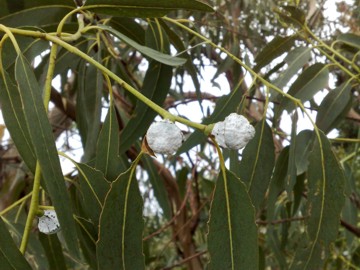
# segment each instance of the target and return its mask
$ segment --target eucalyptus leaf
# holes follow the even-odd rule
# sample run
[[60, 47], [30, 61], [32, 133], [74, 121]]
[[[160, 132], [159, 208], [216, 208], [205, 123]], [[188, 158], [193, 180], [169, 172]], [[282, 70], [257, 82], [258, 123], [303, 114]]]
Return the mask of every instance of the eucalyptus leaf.
[[209, 224], [208, 243], [208, 247], [210, 258], [208, 269], [251, 269], [258, 270], [259, 253], [257, 242], [257, 227], [255, 223], [255, 210], [248, 195], [246, 186], [230, 171], [226, 170], [220, 172], [216, 183], [215, 192], [211, 206]]
[[44, 105], [42, 100], [40, 88], [32, 70], [26, 59], [20, 54], [17, 58], [15, 66], [15, 74], [19, 89], [29, 133], [41, 170], [45, 185], [54, 205], [62, 230], [63, 235], [69, 251], [73, 253], [74, 257], [79, 257], [79, 253], [75, 224], [72, 215], [73, 211], [68, 203], [69, 198], [62, 173], [55, 143], [53, 138], [52, 129], [47, 117]]
[[301, 68], [310, 60], [311, 54], [311, 48], [305, 47], [297, 47], [289, 52], [287, 56], [284, 58], [284, 62], [287, 63], [288, 66], [280, 75], [274, 82], [275, 85], [282, 89], [291, 79], [298, 71]]
[[[149, 67], [146, 73], [144, 80], [142, 92], [149, 98], [154, 102], [160, 105], [162, 104], [166, 97], [171, 83], [171, 78], [172, 68], [168, 66], [155, 62], [151, 62]], [[145, 134], [148, 128], [154, 119], [157, 114], [145, 104], [141, 102], [138, 102], [135, 111], [134, 116], [130, 120], [127, 125], [123, 130], [121, 134], [120, 143], [120, 153], [125, 152], [140, 136]]]
[[12, 238], [3, 221], [2, 217], [0, 217], [0, 239], [1, 237], [0, 246], [0, 264], [2, 269], [9, 269], [19, 270], [17, 269], [26, 270], [31, 270], [32, 268], [21, 253], [18, 248], [15, 244]]
[[329, 141], [323, 133], [319, 130], [319, 136], [316, 141], [312, 153], [311, 151], [308, 173], [308, 192], [307, 211], [308, 217], [306, 231], [302, 238], [302, 242], [296, 252], [295, 256], [290, 269], [322, 269], [325, 260], [329, 255], [329, 247], [331, 243], [335, 241], [340, 223], [340, 214], [345, 201], [344, 192], [344, 173], [333, 152]]
[[36, 161], [36, 156], [31, 138], [29, 129], [26, 122], [25, 113], [22, 107], [18, 105], [22, 104], [21, 98], [21, 94], [18, 88], [10, 78], [9, 74], [5, 71], [3, 69], [1, 73], [0, 84], [0, 99], [2, 112], [6, 126], [9, 131], [12, 138], [21, 156], [25, 163], [32, 172], [35, 173]]
[[[304, 102], [311, 99], [318, 91], [323, 89], [328, 85], [329, 73], [328, 68], [324, 64], [320, 63], [316, 63], [305, 70], [299, 76], [291, 86], [287, 93], [292, 96]], [[286, 98], [284, 98], [280, 105], [279, 110], [285, 109], [289, 112], [295, 109], [294, 105], [292, 101]]]
[[111, 183], [111, 188], [107, 195], [101, 215], [99, 231], [99, 239], [96, 245], [97, 249], [97, 257], [99, 269], [145, 269], [144, 262], [144, 256], [142, 250], [142, 239], [144, 223], [142, 213], [143, 203], [135, 176], [134, 168], [130, 167], [128, 171], [120, 175], [116, 180]]
[[154, 193], [155, 197], [159, 204], [163, 212], [165, 217], [169, 220], [171, 219], [171, 208], [167, 191], [166, 192], [165, 184], [163, 179], [157, 170], [153, 162], [153, 160], [150, 156], [146, 155], [144, 155], [142, 159], [144, 164], [143, 163], [144, 167], [149, 175], [149, 180], [153, 189], [154, 189]]
[[297, 171], [297, 175], [299, 175], [307, 171], [308, 166], [309, 162], [309, 155], [311, 150], [313, 146], [313, 139], [314, 134], [312, 131], [308, 130], [303, 130], [298, 134], [296, 138], [295, 153], [295, 160]]
[[146, 56], [159, 62], [170, 66], [176, 66], [183, 65], [186, 61], [186, 59], [180, 58], [166, 54], [160, 52], [145, 46], [141, 45], [123, 34], [111, 27], [102, 24], [97, 26], [99, 28], [112, 34], [117, 37], [122, 41], [140, 52]]
[[243, 151], [242, 159], [240, 163], [240, 179], [247, 185], [249, 194], [253, 203], [258, 211], [265, 197], [265, 193], [268, 187], [274, 166], [275, 160], [273, 137], [271, 129], [266, 122], [265, 118], [255, 126], [255, 136], [248, 144]]
[[260, 71], [260, 69], [270, 63], [275, 59], [291, 49], [291, 48], [294, 44], [295, 40], [294, 36], [283, 37], [279, 36], [275, 36], [273, 40], [272, 40], [257, 54], [255, 59], [256, 65], [253, 69], [256, 72]]
[[[17, 12], [0, 18], [0, 23], [5, 25], [9, 27], [22, 27], [26, 26], [37, 27], [41, 28], [50, 24], [56, 24], [67, 14], [75, 8], [71, 6], [57, 5], [51, 6], [43, 6], [29, 9], [25, 9]], [[34, 2], [32, 1], [25, 1], [28, 2]]]
[[341, 34], [337, 37], [337, 41], [345, 44], [352, 47], [356, 48], [360, 50], [360, 36], [352, 33], [344, 33], [346, 34]]
[[[102, 73], [92, 65], [87, 66], [84, 62], [80, 69], [81, 79], [79, 81], [79, 85], [76, 109], [77, 121], [84, 148], [84, 155], [82, 158], [82, 162], [87, 162], [94, 158], [96, 151], [96, 146], [100, 132], [101, 114], [102, 102], [103, 80]], [[99, 49], [95, 56], [99, 62], [101, 59], [101, 50]]]
[[286, 178], [289, 160], [289, 154], [290, 146], [286, 146], [281, 152], [276, 162], [275, 169], [270, 181], [268, 197], [267, 202], [268, 207], [267, 210], [267, 219], [270, 223], [274, 219], [275, 207], [276, 202], [278, 197], [280, 193], [284, 191], [286, 187]]
[[326, 134], [339, 123], [339, 121], [343, 119], [345, 115], [349, 110], [351, 105], [352, 105], [351, 84], [349, 81], [347, 81], [328, 93], [321, 103], [316, 117], [316, 125]]
[[111, 181], [115, 180], [118, 175], [122, 172], [122, 168], [120, 159], [119, 154], [119, 127], [116, 115], [115, 107], [111, 104], [101, 130], [98, 141], [97, 146], [97, 151], [95, 159], [95, 168], [101, 171], [104, 175], [107, 180]]
[[140, 0], [87, 0], [84, 8], [99, 13], [107, 14], [115, 16], [134, 17], [143, 17], [147, 18], [156, 17], [161, 17], [173, 11], [183, 9], [197, 11], [210, 12], [214, 11], [210, 6], [200, 1], [196, 0], [158, 0], [154, 1]]
[[49, 263], [49, 269], [58, 270], [62, 270], [67, 269], [63, 252], [61, 244], [56, 234], [47, 235], [43, 234], [39, 234], [39, 239], [44, 248], [45, 253]]

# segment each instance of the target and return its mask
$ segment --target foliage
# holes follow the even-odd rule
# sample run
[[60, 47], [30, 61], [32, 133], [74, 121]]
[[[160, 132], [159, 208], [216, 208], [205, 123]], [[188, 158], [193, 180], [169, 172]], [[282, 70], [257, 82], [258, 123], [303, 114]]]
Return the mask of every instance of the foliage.
[[[0, 263], [2, 269], [202, 269], [355, 269], [360, 263], [359, 184], [360, 178], [359, 145], [360, 141], [359, 76], [360, 36], [358, 4], [337, 3], [338, 19], [330, 22], [314, 1], [253, 1], [231, 0], [213, 1], [177, 0], [93, 0], [81, 1], [63, 0], [13, 1], [0, 1], [0, 102], [5, 124], [2, 128], [0, 198]], [[215, 139], [210, 135], [213, 125], [234, 112], [245, 115], [255, 127], [256, 134], [243, 150], [220, 149]], [[143, 137], [157, 115], [181, 125], [187, 139], [173, 156], [154, 155]], [[45, 209], [55, 209], [61, 226], [60, 233], [50, 235], [40, 234], [35, 225]], [[218, 78], [226, 78], [231, 92], [218, 97], [204, 90], [201, 77], [208, 77], [208, 63], [217, 70], [211, 80], [214, 85], [224, 89], [227, 85], [218, 85]], [[181, 115], [178, 106], [197, 101], [202, 119], [201, 124]], [[66, 173], [61, 167], [66, 160], [75, 168]], [[301, 130], [304, 120], [311, 124], [311, 129]], [[81, 161], [73, 160], [70, 155], [77, 157], [80, 144]], [[5, 141], [4, 128], [9, 132], [11, 139]], [[330, 138], [329, 133], [335, 129], [338, 138]], [[206, 108], [205, 100], [211, 101], [211, 106]], [[188, 91], [190, 81], [194, 91]], [[325, 96], [318, 101], [319, 92]]]

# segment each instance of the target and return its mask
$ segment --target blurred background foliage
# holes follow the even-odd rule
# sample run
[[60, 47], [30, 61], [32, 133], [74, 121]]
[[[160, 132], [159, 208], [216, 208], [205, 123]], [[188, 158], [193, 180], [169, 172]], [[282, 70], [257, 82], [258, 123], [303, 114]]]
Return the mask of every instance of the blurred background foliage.
[[[359, 1], [298, 0], [291, 1], [204, 0], [209, 6], [189, 1], [170, 1], [170, 6], [177, 2], [179, 7], [163, 8], [165, 1], [134, 1], [141, 7], [125, 8], [122, 4], [127, 1], [104, 1], [88, 0], [85, 4], [84, 26], [94, 26], [69, 43], [108, 68], [128, 84], [162, 107], [191, 120], [193, 116], [206, 124], [222, 121], [230, 112], [242, 113], [256, 126], [257, 136], [242, 152], [223, 150], [227, 167], [244, 182], [255, 209], [255, 221], [257, 225], [257, 239], [237, 248], [256, 261], [245, 269], [359, 269], [360, 261], [359, 186], [360, 176], [359, 141], [360, 109], [359, 105], [360, 19]], [[88, 177], [103, 203], [111, 182], [120, 185], [121, 181], [113, 181], [126, 171], [141, 149], [141, 140], [156, 116], [155, 112], [126, 91], [120, 84], [110, 81], [115, 103], [110, 102], [108, 85], [101, 72], [64, 48], [58, 47], [50, 109], [48, 115], [58, 150], [74, 158], [74, 164], [61, 157], [68, 192], [81, 250], [80, 257], [73, 256], [61, 235], [40, 235], [34, 225], [25, 257], [33, 269], [113, 269], [104, 258], [111, 247], [102, 247], [98, 237], [97, 225], [105, 240], [114, 238], [111, 216], [117, 216], [109, 205], [123, 205], [116, 199], [124, 196], [108, 193], [106, 210], [97, 205], [84, 181]], [[133, 231], [141, 230], [146, 269], [204, 269], [211, 257], [214, 269], [226, 252], [215, 237], [207, 238], [210, 207], [214, 199], [214, 189], [219, 172], [219, 160], [212, 142], [199, 132], [182, 124], [186, 140], [175, 156], [142, 157], [135, 172], [143, 202], [134, 189], [128, 202], [134, 207], [133, 214], [143, 207], [144, 224], [143, 233], [141, 215], [135, 218]], [[0, 130], [1, 143], [0, 206], [1, 215], [16, 245], [20, 243], [28, 210], [34, 170], [31, 159], [26, 160], [7, 122]], [[83, 5], [82, 1], [63, 0], [11, 1], [1, 0], [0, 5], [0, 23], [8, 27], [44, 32], [55, 32], [60, 21], [75, 8]], [[43, 88], [48, 67], [51, 43], [43, 39], [16, 35], [16, 39], [24, 55], [31, 64], [39, 89]], [[2, 43], [2, 64], [11, 79], [16, 80], [15, 61], [17, 54], [9, 39]], [[315, 138], [313, 128], [302, 111], [270, 86], [275, 86], [300, 100], [318, 128], [332, 139]], [[169, 18], [180, 19], [190, 28], [231, 53], [225, 53], [192, 33], [162, 18], [166, 14]], [[187, 61], [183, 64], [159, 62], [158, 56], [149, 55], [149, 48], [164, 54], [172, 54]], [[62, 33], [75, 33], [79, 27], [75, 13], [64, 24]], [[307, 257], [301, 253], [305, 237], [304, 251], [311, 247], [320, 252]], [[206, 80], [221, 91], [216, 94], [202, 86]], [[214, 205], [213, 220], [227, 219]], [[330, 184], [310, 180], [319, 178], [318, 171], [322, 171]], [[41, 203], [51, 205], [52, 198], [42, 192]], [[243, 217], [240, 208], [231, 208], [231, 214]], [[240, 239], [252, 229], [240, 228]], [[135, 264], [139, 257], [130, 258], [134, 264], [131, 269], [142, 269]], [[251, 213], [243, 218], [253, 219], [250, 208], [243, 208]], [[218, 243], [218, 255], [211, 256], [211, 249], [215, 251]], [[312, 185], [321, 185], [325, 186], [320, 192]], [[239, 205], [248, 199], [247, 195], [242, 195]], [[140, 5], [149, 2], [150, 9]], [[120, 5], [118, 9], [104, 4]], [[242, 67], [233, 57], [244, 62]], [[327, 159], [318, 160], [325, 153]], [[255, 243], [256, 255], [251, 251]], [[323, 201], [317, 201], [319, 192]], [[127, 174], [120, 176], [131, 180]]]

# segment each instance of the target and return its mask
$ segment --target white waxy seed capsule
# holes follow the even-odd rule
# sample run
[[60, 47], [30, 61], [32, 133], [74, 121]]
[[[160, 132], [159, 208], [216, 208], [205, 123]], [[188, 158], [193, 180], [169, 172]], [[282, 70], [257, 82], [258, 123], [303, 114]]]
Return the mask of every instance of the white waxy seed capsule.
[[170, 155], [176, 152], [183, 142], [184, 137], [180, 129], [173, 123], [167, 120], [164, 121], [152, 123], [147, 132], [146, 137], [148, 145], [155, 153], [166, 154]]
[[44, 215], [39, 218], [38, 227], [39, 231], [45, 234], [52, 234], [56, 233], [60, 230], [60, 226], [55, 210], [45, 210], [44, 213]]
[[255, 133], [255, 129], [244, 116], [236, 114], [237, 113], [233, 113], [226, 117], [224, 121], [216, 123], [212, 131], [212, 135], [214, 135], [219, 145], [223, 147], [236, 150], [245, 147], [250, 140], [254, 137]]

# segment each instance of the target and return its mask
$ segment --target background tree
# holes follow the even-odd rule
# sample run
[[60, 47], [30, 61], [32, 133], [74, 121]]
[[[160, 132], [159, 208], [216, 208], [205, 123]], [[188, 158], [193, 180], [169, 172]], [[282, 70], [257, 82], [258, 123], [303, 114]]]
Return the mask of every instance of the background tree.
[[[1, 58], [0, 101], [5, 124], [2, 128], [0, 199], [0, 266], [6, 269], [204, 269], [207, 264], [209, 269], [357, 269], [360, 262], [359, 193], [359, 48], [359, 1], [251, 1], [231, 0], [202, 2], [191, 0], [156, 0], [57, 1], [39, 0], [35, 1], [0, 1]], [[220, 149], [211, 133], [212, 126], [234, 112], [246, 116], [255, 127], [255, 136], [243, 150]], [[181, 125], [186, 140], [174, 155], [153, 156], [143, 137], [157, 115]], [[203, 79], [208, 77], [209, 65], [217, 70], [211, 81], [221, 89], [229, 88], [230, 92], [216, 97], [202, 87]], [[194, 122], [180, 105], [198, 102], [202, 123]], [[337, 15], [326, 16], [326, 5], [336, 5]], [[59, 161], [72, 163], [73, 170], [63, 173]], [[50, 214], [46, 211], [55, 209], [60, 223], [60, 232]], [[310, 129], [302, 130], [303, 121], [310, 123]], [[329, 139], [329, 132], [335, 129], [337, 136]], [[226, 78], [228, 85], [219, 84], [219, 78]], [[55, 234], [40, 233], [40, 228]], [[323, 93], [320, 102], [317, 93]]]

